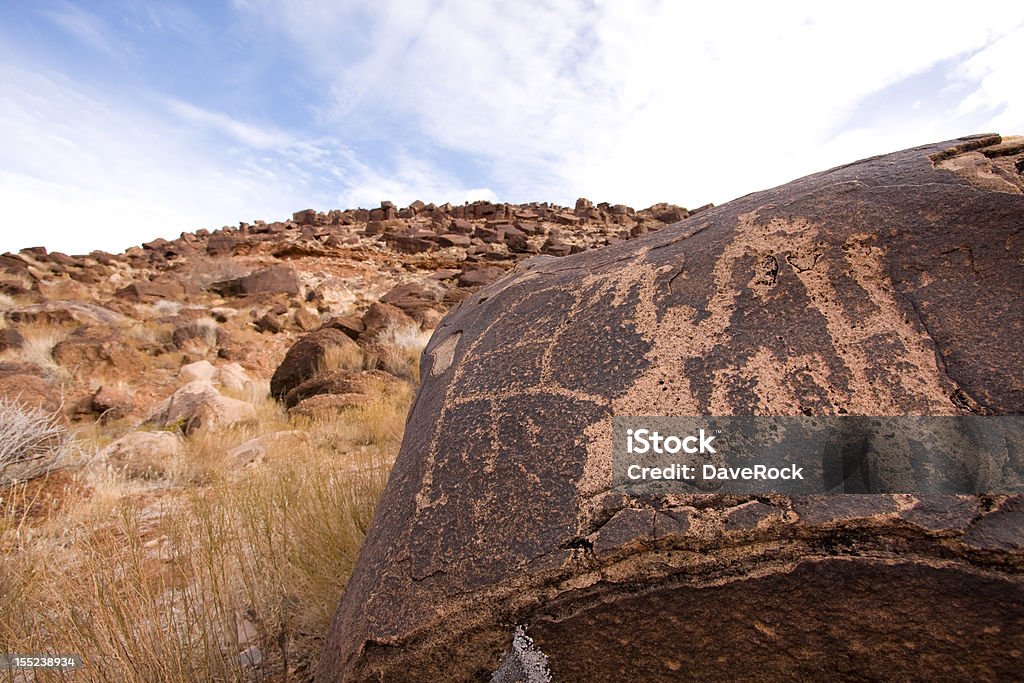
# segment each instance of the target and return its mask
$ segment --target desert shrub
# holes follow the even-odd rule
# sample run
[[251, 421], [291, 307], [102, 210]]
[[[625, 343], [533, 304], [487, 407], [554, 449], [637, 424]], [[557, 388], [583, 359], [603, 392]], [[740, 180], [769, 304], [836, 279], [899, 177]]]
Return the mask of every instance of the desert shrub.
[[74, 448], [74, 439], [61, 422], [58, 414], [50, 413], [38, 408], [29, 407], [7, 398], [0, 398], [0, 485], [37, 477], [63, 464]]

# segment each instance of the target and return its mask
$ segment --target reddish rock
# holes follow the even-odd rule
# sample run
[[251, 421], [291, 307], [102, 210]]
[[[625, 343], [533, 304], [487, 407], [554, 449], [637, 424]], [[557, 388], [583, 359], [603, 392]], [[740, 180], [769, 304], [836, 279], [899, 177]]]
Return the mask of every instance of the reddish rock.
[[469, 221], [462, 219], [456, 219], [452, 221], [450, 228], [452, 233], [467, 235], [472, 234], [474, 230], [474, 225]]
[[233, 297], [250, 296], [265, 293], [294, 295], [299, 293], [300, 285], [295, 269], [287, 265], [277, 265], [251, 273], [243, 277], [220, 282], [210, 285], [211, 290], [225, 297]]
[[441, 302], [445, 288], [433, 282], [422, 283], [412, 282], [398, 285], [390, 290], [379, 300], [383, 303], [393, 305], [401, 310], [421, 325], [433, 313], [442, 308]]
[[131, 395], [124, 391], [115, 387], [103, 385], [93, 395], [90, 400], [92, 412], [98, 414], [103, 422], [113, 421], [126, 417], [135, 407], [135, 402]]
[[459, 276], [459, 287], [477, 287], [486, 285], [491, 283], [502, 277], [506, 271], [502, 268], [491, 266], [467, 269]]
[[561, 241], [554, 237], [550, 237], [541, 245], [541, 253], [547, 254], [553, 256], [559, 257], [568, 256], [572, 251], [572, 246]]
[[259, 332], [269, 332], [274, 335], [285, 330], [285, 323], [279, 316], [272, 312], [268, 312], [256, 320], [254, 325]]
[[24, 338], [16, 329], [10, 328], [0, 329], [0, 351], [6, 351], [10, 349], [17, 349], [22, 347], [24, 343]]
[[365, 331], [366, 327], [362, 319], [355, 316], [340, 316], [332, 318], [321, 326], [325, 328], [330, 327], [341, 331], [354, 340], [358, 339], [361, 334]]
[[321, 394], [305, 399], [288, 409], [288, 415], [296, 417], [314, 418], [339, 412], [349, 408], [366, 405], [372, 401], [374, 397], [364, 394]]
[[301, 307], [296, 309], [293, 315], [293, 319], [297, 327], [304, 332], [309, 332], [321, 327], [321, 319], [318, 314], [304, 307]]
[[386, 372], [375, 370], [336, 370], [317, 375], [303, 382], [287, 393], [282, 403], [289, 409], [312, 397], [325, 394], [361, 394], [369, 397], [382, 394], [383, 388], [387, 386], [393, 386], [397, 380]]
[[145, 368], [145, 360], [137, 350], [113, 334], [102, 330], [92, 330], [82, 329], [71, 337], [55, 345], [52, 350], [52, 357], [59, 365], [75, 375], [88, 377], [93, 373], [114, 370], [126, 376], [141, 374]]
[[336, 346], [358, 348], [355, 342], [339, 330], [329, 327], [325, 327], [301, 337], [288, 351], [281, 363], [274, 372], [270, 385], [271, 395], [281, 401], [286, 394], [306, 380], [311, 378], [320, 372], [326, 354], [329, 348]]
[[452, 233], [438, 235], [435, 240], [440, 247], [457, 247], [466, 248], [470, 246], [471, 242], [470, 237], [464, 234]]
[[416, 236], [391, 233], [385, 233], [384, 238], [386, 244], [393, 250], [400, 253], [411, 254], [416, 254], [429, 251], [436, 246], [431, 240]]
[[183, 288], [168, 282], [160, 283], [155, 283], [142, 281], [134, 283], [116, 291], [115, 296], [133, 301], [172, 300], [180, 299], [184, 293]]
[[417, 323], [400, 309], [390, 304], [377, 302], [371, 305], [363, 317], [364, 331], [360, 336], [360, 341], [375, 339], [381, 333], [389, 329], [395, 330], [408, 327], [418, 327]]
[[49, 414], [56, 414], [61, 412], [63, 405], [63, 401], [59, 391], [43, 378], [34, 374], [4, 373], [0, 372], [0, 399], [16, 402], [31, 408], [38, 408]]

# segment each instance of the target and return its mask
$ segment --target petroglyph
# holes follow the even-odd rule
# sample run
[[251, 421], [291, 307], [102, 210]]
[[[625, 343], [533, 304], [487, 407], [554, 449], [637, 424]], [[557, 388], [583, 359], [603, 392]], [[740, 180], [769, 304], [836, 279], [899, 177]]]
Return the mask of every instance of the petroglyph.
[[[800, 678], [838, 661], [886, 677], [921, 676], [922, 661], [933, 676], [1000, 677], [1006, 638], [1024, 639], [1024, 566], [1021, 500], [874, 496], [804, 498], [694, 495], [635, 501], [610, 492], [612, 415], [1014, 414], [1024, 412], [1024, 316], [1020, 295], [1024, 264], [1020, 251], [1024, 196], [1001, 185], [1024, 151], [1015, 140], [984, 136], [931, 145], [839, 167], [705, 211], [650, 236], [565, 258], [532, 260], [459, 306], [441, 325], [426, 350], [431, 365], [409, 418], [401, 453], [336, 618], [320, 668], [321, 679], [471, 679], [495, 671], [507, 649], [510, 624], [524, 624], [550, 662], [552, 680], [596, 680], [650, 657], [644, 680], [677, 680], [692, 657], [678, 643], [716, 643], [724, 633], [763, 666], [755, 672], [736, 660], [722, 666], [722, 677]], [[816, 638], [831, 628], [833, 604], [858, 620], [859, 646], [835, 648], [841, 637]], [[911, 662], [886, 648], [897, 620], [921, 655]], [[773, 634], [798, 644], [776, 659], [756, 648]], [[962, 634], [996, 623], [1003, 639], [963, 640]], [[837, 594], [833, 586], [872, 586], [872, 591]]]

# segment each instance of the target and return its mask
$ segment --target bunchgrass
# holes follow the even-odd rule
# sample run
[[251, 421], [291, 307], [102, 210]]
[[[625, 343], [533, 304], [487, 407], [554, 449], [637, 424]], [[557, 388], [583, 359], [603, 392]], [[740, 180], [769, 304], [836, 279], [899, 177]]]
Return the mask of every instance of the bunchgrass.
[[[32, 516], [24, 505], [11, 503], [19, 493], [9, 486], [0, 495], [0, 651], [77, 653], [86, 660], [84, 673], [42, 672], [35, 680], [108, 680], [144, 682], [310, 680], [332, 614], [349, 575], [398, 447], [412, 391], [406, 389], [383, 392], [372, 403], [292, 425], [276, 407], [260, 406], [264, 429], [230, 434], [189, 436], [187, 457], [208, 462], [205, 475], [133, 488], [106, 471], [111, 480], [101, 485], [102, 462], [81, 470], [85, 493], [69, 493], [60, 515]], [[283, 428], [305, 430], [302, 448], [285, 439], [256, 465], [225, 473], [231, 462], [217, 456], [241, 441]], [[241, 652], [257, 647], [263, 662], [256, 668], [244, 664]]]

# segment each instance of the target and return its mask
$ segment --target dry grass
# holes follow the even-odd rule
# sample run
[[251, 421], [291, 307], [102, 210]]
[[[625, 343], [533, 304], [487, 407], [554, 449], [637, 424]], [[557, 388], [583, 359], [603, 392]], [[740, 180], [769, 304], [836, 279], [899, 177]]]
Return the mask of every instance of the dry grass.
[[[125, 481], [98, 467], [82, 471], [84, 493], [65, 500], [59, 517], [26, 518], [24, 505], [4, 505], [12, 491], [0, 494], [0, 649], [12, 652], [71, 652], [83, 654], [88, 669], [67, 679], [170, 682], [199, 681], [309, 680], [332, 614], [354, 562], [400, 440], [412, 392], [407, 388], [390, 390], [373, 403], [299, 425], [290, 425], [278, 407], [269, 403], [258, 405], [261, 427], [196, 434], [187, 439], [188, 457], [203, 475], [155, 484]], [[234, 469], [223, 458], [224, 451], [258, 434], [304, 426], [307, 447], [284, 446], [270, 451], [259, 466]], [[239, 654], [251, 645], [259, 649], [264, 663], [256, 669], [243, 667]], [[36, 680], [61, 680], [56, 674]]]
[[405, 378], [413, 382], [420, 382], [419, 365], [422, 352], [430, 338], [431, 332], [420, 330], [418, 326], [408, 326], [397, 328], [388, 328], [378, 335], [373, 344], [364, 349], [364, 368], [369, 369], [382, 369], [396, 376]]
[[344, 346], [331, 346], [327, 348], [323, 357], [318, 364], [318, 371], [322, 373], [338, 370], [358, 370], [363, 368], [364, 362], [363, 351], [359, 346], [345, 344]]
[[9, 361], [34, 364], [41, 368], [47, 378], [53, 381], [62, 381], [68, 379], [68, 372], [55, 362], [52, 353], [54, 347], [70, 335], [71, 327], [39, 323], [19, 326], [18, 330], [24, 338], [24, 345], [18, 349], [11, 349], [0, 353], [0, 361]]

